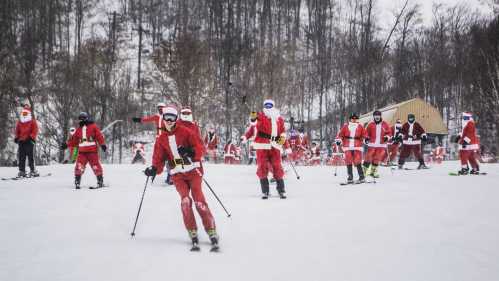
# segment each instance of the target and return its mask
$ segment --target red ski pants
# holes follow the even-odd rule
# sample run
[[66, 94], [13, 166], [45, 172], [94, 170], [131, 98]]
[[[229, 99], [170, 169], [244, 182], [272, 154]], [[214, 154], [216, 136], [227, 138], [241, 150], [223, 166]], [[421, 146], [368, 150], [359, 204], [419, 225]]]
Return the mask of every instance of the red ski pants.
[[207, 155], [209, 158], [209, 160], [215, 163], [217, 162], [217, 150], [215, 149], [207, 149]]
[[[210, 229], [215, 229], [215, 221], [208, 206], [201, 188], [202, 176], [201, 172], [196, 169], [185, 173], [178, 173], [171, 176], [173, 182], [181, 198], [181, 208], [184, 224], [187, 230], [197, 230], [197, 226], [192, 206], [193, 201], [198, 213], [201, 217], [203, 225], [206, 231]], [[188, 195], [191, 194], [192, 198]]]
[[235, 157], [231, 156], [226, 156], [228, 157], [224, 157], [224, 164], [236, 164], [236, 160]]
[[471, 150], [460, 150], [459, 153], [460, 158], [462, 166], [463, 167], [467, 167], [468, 161], [471, 165], [472, 169], [478, 170], [478, 164], [477, 160], [475, 156], [475, 151]]
[[356, 150], [346, 150], [344, 151], [345, 157], [345, 161], [346, 165], [358, 165], [362, 163], [362, 151]]
[[269, 171], [269, 166], [271, 166], [273, 175], [276, 180], [283, 179], [284, 173], [281, 162], [281, 154], [279, 150], [274, 148], [269, 149], [271, 150], [261, 149], [257, 149], [257, 170], [256, 175], [261, 179], [267, 178]]
[[379, 165], [380, 162], [382, 162], [385, 156], [386, 150], [386, 148], [380, 147], [369, 147], [367, 153], [365, 157], [365, 161], [376, 165]]
[[76, 176], [80, 176], [84, 173], [85, 169], [87, 163], [89, 163], [91, 168], [96, 176], [99, 176], [103, 174], [103, 170], [99, 160], [99, 156], [97, 152], [79, 152], [77, 158], [74, 172]]
[[421, 152], [421, 146], [420, 144], [410, 145], [405, 144], [402, 146], [402, 150], [400, 156], [399, 162], [400, 162], [404, 163], [406, 158], [410, 156], [411, 152], [415, 154], [414, 155], [418, 161], [422, 161], [423, 160]]
[[398, 153], [398, 150], [400, 145], [397, 143], [398, 144], [394, 144], [388, 145], [389, 157], [389, 161], [393, 163]]

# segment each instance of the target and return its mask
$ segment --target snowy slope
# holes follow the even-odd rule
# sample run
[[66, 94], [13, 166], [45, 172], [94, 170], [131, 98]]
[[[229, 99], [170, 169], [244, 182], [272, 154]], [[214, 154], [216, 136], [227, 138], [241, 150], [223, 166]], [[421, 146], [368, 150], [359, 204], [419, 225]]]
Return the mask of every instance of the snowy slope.
[[[446, 172], [458, 168], [458, 162], [450, 162], [424, 171], [391, 171], [385, 167], [381, 172], [382, 178], [375, 184], [341, 187], [337, 184], [345, 179], [345, 168], [340, 169], [338, 177], [334, 177], [331, 167], [298, 167], [301, 177], [299, 181], [290, 173], [287, 178], [288, 200], [273, 197], [266, 201], [259, 199], [258, 183], [254, 174], [255, 166], [207, 165], [206, 178], [232, 213], [232, 219], [227, 217], [206, 187], [205, 194], [216, 219], [221, 237], [222, 253], [210, 253], [206, 235], [202, 234], [202, 251], [198, 253], [189, 252], [189, 243], [182, 223], [178, 195], [174, 189], [158, 182], [148, 188], [135, 238], [131, 239], [130, 234], [145, 181], [141, 165], [105, 165], [105, 180], [112, 186], [102, 190], [73, 190], [72, 165], [39, 166], [41, 173], [51, 171], [54, 176], [15, 182], [0, 181], [0, 223], [2, 227], [0, 249], [0, 280], [73, 280], [176, 280], [274, 280], [419, 280], [424, 281], [499, 280], [499, 184], [499, 166], [482, 166], [490, 174], [485, 176], [449, 177]], [[91, 171], [87, 169], [82, 185], [96, 184]], [[17, 173], [15, 168], [0, 168], [0, 178]]]

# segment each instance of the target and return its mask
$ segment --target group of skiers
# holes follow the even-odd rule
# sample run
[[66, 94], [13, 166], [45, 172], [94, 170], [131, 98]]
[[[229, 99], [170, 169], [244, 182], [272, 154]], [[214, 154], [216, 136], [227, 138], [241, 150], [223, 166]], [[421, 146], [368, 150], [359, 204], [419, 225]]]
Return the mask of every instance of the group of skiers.
[[[134, 117], [132, 121], [138, 123], [154, 123], [156, 131], [152, 164], [144, 171], [145, 175], [153, 178], [162, 173], [165, 168], [180, 197], [183, 221], [194, 246], [199, 243], [196, 222], [193, 211], [193, 204], [201, 217], [204, 228], [208, 234], [213, 245], [219, 245], [215, 222], [202, 191], [201, 185], [204, 172], [202, 163], [203, 155], [211, 153], [210, 158], [217, 157], [212, 151], [217, 149], [219, 143], [213, 127], [209, 128], [203, 141], [199, 126], [194, 122], [191, 109], [187, 107], [182, 108], [179, 113], [176, 106], [158, 103], [156, 115], [141, 117]], [[406, 158], [413, 154], [419, 162], [418, 170], [427, 168], [421, 153], [421, 143], [428, 139], [424, 129], [416, 120], [414, 114], [409, 114], [404, 125], [398, 119], [392, 128], [383, 120], [381, 111], [375, 111], [371, 122], [365, 127], [359, 123], [359, 116], [355, 113], [351, 114], [348, 122], [342, 126], [335, 140], [335, 145], [343, 151], [348, 175], [347, 184], [353, 183], [353, 166], [359, 175], [358, 182], [364, 182], [367, 176], [378, 177], [378, 168], [381, 162], [388, 158], [390, 162], [394, 160], [401, 145], [401, 151], [398, 163], [399, 168], [403, 168]], [[293, 133], [288, 140], [283, 119], [273, 100], [268, 99], [263, 102], [263, 109], [259, 112], [252, 112], [250, 116], [250, 125], [241, 139], [241, 143], [251, 142], [251, 147], [256, 151], [257, 175], [259, 181], [263, 200], [270, 196], [269, 172], [276, 183], [276, 188], [280, 198], [285, 200], [286, 196], [282, 161], [283, 153], [292, 155], [293, 151], [291, 147], [296, 147], [298, 138]], [[72, 132], [68, 140], [61, 144], [61, 149], [72, 148], [77, 154], [74, 172], [76, 189], [80, 189], [81, 177], [88, 162], [97, 178], [97, 188], [103, 187], [103, 172], [98, 153], [99, 146], [105, 153], [107, 148], [104, 137], [99, 128], [86, 112], [81, 112], [78, 117], [79, 127]], [[33, 149], [38, 131], [37, 121], [33, 118], [29, 105], [24, 105], [16, 126], [15, 141], [19, 146], [19, 176], [26, 176], [25, 161], [28, 157], [31, 176], [38, 176], [33, 159]], [[456, 140], [460, 147], [459, 153], [462, 167], [458, 174], [479, 174], [479, 167], [474, 154], [478, 147], [475, 125], [471, 113], [465, 112], [463, 116], [463, 128]], [[312, 144], [313, 152], [321, 154], [318, 145]], [[237, 154], [230, 146], [231, 142], [226, 145], [227, 152]], [[363, 154], [363, 146], [367, 145], [367, 152]], [[468, 163], [472, 166], [470, 171]]]

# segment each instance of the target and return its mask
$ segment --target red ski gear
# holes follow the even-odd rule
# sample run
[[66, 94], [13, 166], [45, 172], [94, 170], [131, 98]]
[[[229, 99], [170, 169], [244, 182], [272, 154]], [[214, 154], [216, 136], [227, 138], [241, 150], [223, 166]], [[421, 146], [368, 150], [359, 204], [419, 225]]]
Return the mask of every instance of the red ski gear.
[[87, 152], [91, 152], [98, 153], [98, 145], [106, 144], [104, 138], [100, 130], [96, 124], [90, 121], [88, 124], [78, 127], [75, 132], [70, 138], [67, 143], [68, 147], [74, 146], [75, 147], [77, 146], [79, 150], [79, 153]]

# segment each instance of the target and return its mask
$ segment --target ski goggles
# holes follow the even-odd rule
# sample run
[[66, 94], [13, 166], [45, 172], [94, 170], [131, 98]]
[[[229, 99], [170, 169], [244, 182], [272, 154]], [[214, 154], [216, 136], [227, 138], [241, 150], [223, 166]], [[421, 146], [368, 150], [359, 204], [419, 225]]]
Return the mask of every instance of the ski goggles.
[[269, 109], [273, 108], [273, 104], [271, 103], [265, 103], [264, 106], [264, 108]]
[[164, 114], [163, 117], [164, 120], [168, 122], [175, 122], [177, 120], [177, 116], [172, 114]]
[[463, 120], [467, 121], [470, 120], [471, 120], [471, 116], [463, 116]]
[[28, 112], [24, 111], [20, 114], [23, 116], [28, 116]]

